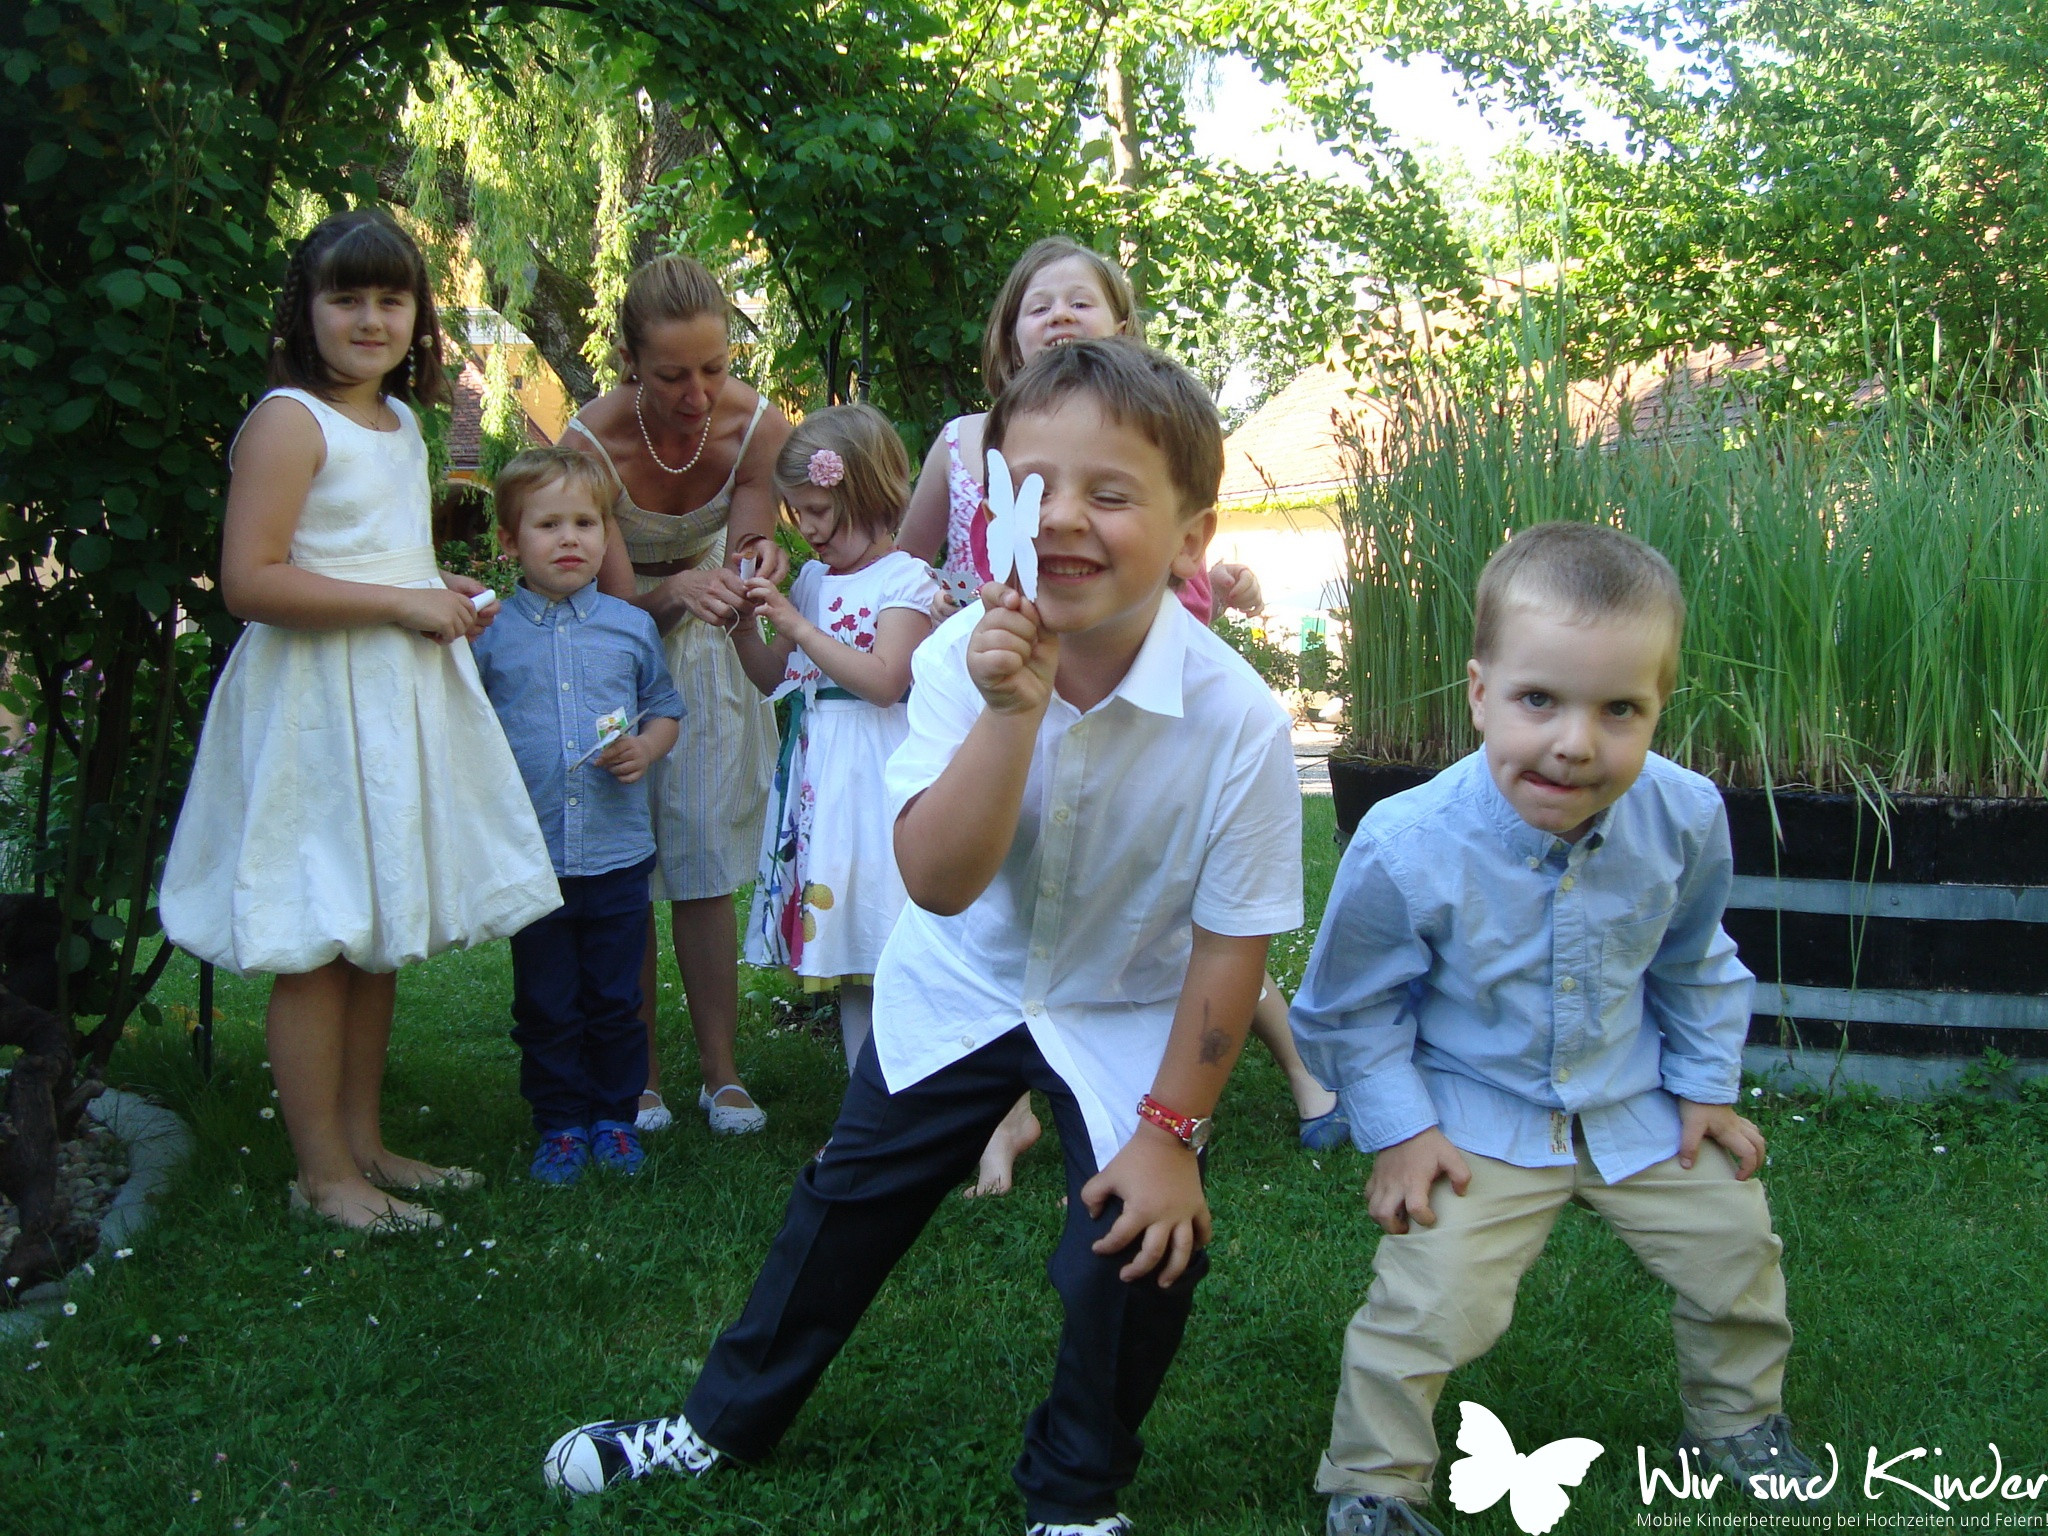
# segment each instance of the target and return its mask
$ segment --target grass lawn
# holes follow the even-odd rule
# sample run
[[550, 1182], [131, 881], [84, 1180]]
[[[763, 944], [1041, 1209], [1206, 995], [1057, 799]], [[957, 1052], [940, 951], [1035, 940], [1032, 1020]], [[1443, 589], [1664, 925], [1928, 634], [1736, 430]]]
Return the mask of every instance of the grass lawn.
[[[484, 1190], [443, 1200], [446, 1240], [349, 1240], [284, 1215], [290, 1157], [262, 1069], [262, 986], [222, 978], [218, 1072], [202, 1086], [182, 1040], [143, 1031], [123, 1044], [113, 1075], [169, 1102], [198, 1129], [199, 1156], [131, 1260], [104, 1264], [45, 1348], [0, 1347], [0, 1532], [1021, 1532], [1007, 1467], [1051, 1366], [1058, 1308], [1041, 1269], [1059, 1223], [1059, 1159], [1043, 1148], [1027, 1159], [1011, 1199], [947, 1204], [770, 1462], [694, 1484], [663, 1478], [570, 1508], [543, 1493], [538, 1457], [558, 1431], [584, 1418], [670, 1411], [679, 1405], [717, 1327], [735, 1315], [776, 1225], [791, 1175], [825, 1138], [844, 1080], [837, 1042], [774, 1024], [776, 1008], [750, 1003], [740, 1057], [772, 1120], [765, 1136], [715, 1141], [679, 1090], [677, 1128], [653, 1139], [643, 1177], [543, 1192], [521, 1177], [530, 1146], [507, 1027], [507, 949], [501, 944], [406, 971], [386, 1102], [394, 1146], [487, 1171]], [[1787, 1404], [1810, 1450], [1832, 1440], [1854, 1488], [1867, 1450], [1944, 1446], [1946, 1457], [1897, 1467], [1984, 1473], [1995, 1440], [2009, 1470], [2048, 1470], [2047, 1103], [1832, 1104], [1767, 1096], [1744, 1104], [1774, 1141], [1770, 1183], [1798, 1330]], [[1149, 1457], [1125, 1504], [1144, 1534], [1321, 1532], [1310, 1480], [1325, 1433], [1342, 1328], [1365, 1288], [1375, 1236], [1358, 1194], [1366, 1162], [1350, 1150], [1314, 1160], [1296, 1148], [1284, 1080], [1254, 1044], [1230, 1089], [1211, 1171], [1216, 1253], [1180, 1358], [1148, 1426]], [[1564, 1434], [1605, 1443], [1560, 1531], [1620, 1531], [1634, 1524], [1637, 1443], [1664, 1464], [1679, 1424], [1665, 1296], [1603, 1228], [1571, 1210], [1523, 1287], [1517, 1324], [1494, 1354], [1451, 1381], [1438, 1427], [1449, 1446], [1462, 1396], [1494, 1408], [1525, 1450]], [[1334, 868], [1327, 799], [1306, 803], [1311, 925]], [[1512, 1532], [1505, 1504], [1476, 1517], [1440, 1509], [1445, 1532]], [[1313, 927], [1276, 945], [1274, 972], [1292, 987]], [[670, 1009], [672, 1082], [691, 1081], [679, 1010]], [[190, 972], [166, 981], [165, 1001], [191, 1001]]]

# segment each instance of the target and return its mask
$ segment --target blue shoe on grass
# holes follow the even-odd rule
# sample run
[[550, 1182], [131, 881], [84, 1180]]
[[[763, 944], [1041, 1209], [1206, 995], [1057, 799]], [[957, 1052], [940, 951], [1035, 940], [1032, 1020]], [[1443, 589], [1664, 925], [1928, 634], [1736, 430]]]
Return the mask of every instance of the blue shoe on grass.
[[590, 1157], [599, 1168], [630, 1176], [638, 1172], [644, 1161], [644, 1153], [635, 1125], [626, 1121], [601, 1120], [593, 1127], [590, 1138]]
[[1300, 1145], [1305, 1149], [1318, 1152], [1330, 1151], [1343, 1145], [1350, 1140], [1350, 1125], [1340, 1103], [1320, 1116], [1298, 1121]]
[[540, 1183], [561, 1186], [573, 1185], [580, 1178], [591, 1159], [590, 1135], [582, 1126], [544, 1133], [530, 1166], [530, 1176]]

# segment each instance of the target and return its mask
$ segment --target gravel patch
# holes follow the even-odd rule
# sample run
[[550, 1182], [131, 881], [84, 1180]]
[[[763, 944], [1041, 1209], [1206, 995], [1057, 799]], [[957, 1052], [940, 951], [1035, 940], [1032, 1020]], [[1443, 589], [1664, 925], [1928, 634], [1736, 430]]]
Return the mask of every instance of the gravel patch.
[[[60, 1145], [58, 1156], [58, 1187], [60, 1195], [70, 1201], [71, 1209], [65, 1225], [67, 1230], [88, 1234], [96, 1231], [128, 1175], [129, 1160], [126, 1146], [107, 1125], [89, 1116], [81, 1120], [79, 1136]], [[0, 1197], [0, 1253], [6, 1253], [20, 1233], [19, 1212], [13, 1204]]]

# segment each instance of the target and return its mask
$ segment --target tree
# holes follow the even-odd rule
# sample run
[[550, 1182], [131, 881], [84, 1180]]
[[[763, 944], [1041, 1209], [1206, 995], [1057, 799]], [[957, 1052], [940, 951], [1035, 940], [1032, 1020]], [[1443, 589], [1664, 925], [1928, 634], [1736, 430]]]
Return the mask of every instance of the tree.
[[[1793, 364], [1781, 376], [1798, 394], [1837, 405], [1872, 368], [1951, 389], [1963, 378], [2013, 388], [2041, 363], [2048, 344], [2048, 210], [2039, 193], [2048, 164], [2048, 12], [1999, 0], [1928, 6], [1905, 0], [1766, 0], [1731, 8], [1699, 3], [1642, 11], [1626, 20], [1636, 35], [1679, 48], [1688, 68], [1663, 89], [1640, 85], [1612, 98], [1634, 132], [1632, 145], [1619, 153], [1573, 144], [1554, 157], [1567, 189], [1578, 308], [1620, 358], [1718, 339], [1738, 348], [1766, 341]], [[1958, 357], [1972, 360], [1962, 375], [1944, 368]]]
[[[12, 1076], [0, 1136], [0, 1187], [24, 1212], [23, 1232], [0, 1264], [9, 1282], [63, 1271], [85, 1242], [54, 1198], [54, 1148], [22, 1141], [70, 1133], [129, 1018], [161, 1018], [146, 996], [171, 954], [158, 929], [151, 893], [204, 702], [212, 650], [232, 632], [210, 583], [228, 439], [262, 380], [271, 304], [284, 253], [274, 194], [288, 184], [339, 198], [352, 188], [337, 169], [360, 159], [367, 127], [430, 41], [466, 51], [467, 7], [434, 3], [371, 9], [343, 0], [201, 7], [186, 0], [41, 0], [0, 13], [0, 121], [10, 130], [0, 165], [0, 521], [0, 646], [9, 660], [5, 704], [33, 728], [6, 779], [37, 895], [48, 896], [50, 981], [41, 1009], [0, 1008], [0, 1032], [30, 1048], [38, 1070]], [[41, 930], [33, 917], [11, 924], [14, 937]], [[8, 953], [9, 977], [34, 958]]]
[[654, 196], [671, 174], [711, 152], [711, 139], [667, 102], [650, 99], [639, 88], [650, 62], [644, 39], [602, 40], [589, 20], [561, 15], [491, 30], [493, 67], [474, 71], [446, 53], [435, 59], [398, 118], [391, 154], [377, 174], [380, 190], [438, 237], [444, 262], [466, 255], [482, 268], [490, 307], [517, 320], [575, 401], [594, 397], [610, 338], [606, 320], [631, 269], [657, 252], [676, 234], [675, 198]]

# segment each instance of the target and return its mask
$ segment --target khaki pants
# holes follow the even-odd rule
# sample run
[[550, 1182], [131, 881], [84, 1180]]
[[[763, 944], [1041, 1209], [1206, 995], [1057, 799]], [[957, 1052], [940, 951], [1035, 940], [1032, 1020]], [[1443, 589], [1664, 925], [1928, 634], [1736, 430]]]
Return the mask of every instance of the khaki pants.
[[1348, 1325], [1330, 1443], [1316, 1476], [1318, 1491], [1386, 1494], [1426, 1502], [1439, 1452], [1431, 1418], [1447, 1374], [1487, 1351], [1509, 1326], [1519, 1281], [1541, 1251], [1562, 1205], [1576, 1199], [1604, 1218], [1651, 1272], [1676, 1292], [1671, 1314], [1686, 1424], [1703, 1439], [1743, 1432], [1780, 1410], [1783, 1368], [1791, 1340], [1777, 1239], [1759, 1180], [1738, 1181], [1733, 1160], [1714, 1143], [1704, 1143], [1691, 1171], [1669, 1158], [1611, 1186], [1602, 1179], [1580, 1140], [1575, 1166], [1528, 1169], [1465, 1152], [1473, 1176], [1463, 1197], [1441, 1179], [1431, 1194], [1437, 1225], [1381, 1238], [1368, 1299]]

